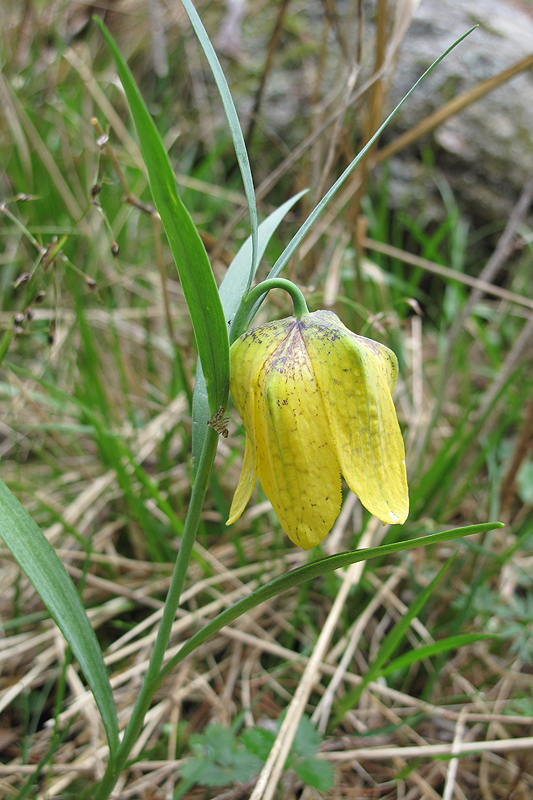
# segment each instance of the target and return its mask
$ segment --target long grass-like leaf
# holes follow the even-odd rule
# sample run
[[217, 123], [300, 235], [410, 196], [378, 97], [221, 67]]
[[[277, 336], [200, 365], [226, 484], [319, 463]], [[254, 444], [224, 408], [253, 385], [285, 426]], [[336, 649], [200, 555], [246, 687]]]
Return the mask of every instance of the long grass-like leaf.
[[217, 56], [201, 20], [191, 0], [182, 0], [182, 3], [194, 29], [208, 62], [219, 91], [230, 130], [242, 178], [249, 211], [251, 226], [252, 254], [248, 267], [248, 282], [247, 289], [249, 289], [260, 259], [258, 239], [258, 221], [254, 185], [244, 138], [238, 117], [225, 76]]
[[[101, 414], [93, 407], [74, 395], [69, 395], [43, 378], [35, 377], [31, 372], [11, 363], [10, 368], [17, 374], [30, 378], [47, 390], [48, 394], [34, 393], [32, 398], [43, 407], [47, 402], [53, 409], [58, 403], [62, 408], [71, 403], [77, 414], [90, 421], [89, 425], [72, 426], [73, 431], [92, 435], [101, 448], [101, 454], [105, 459], [104, 464], [117, 472], [117, 478], [124, 492], [125, 497], [132, 502], [134, 511], [139, 510], [142, 499], [133, 494], [131, 487], [131, 477], [126, 468], [126, 462], [130, 464], [129, 468], [159, 508], [168, 518], [171, 527], [177, 536], [182, 534], [183, 525], [167, 500], [159, 490], [157, 484], [146, 472], [141, 464], [137, 463], [135, 456], [102, 418]], [[48, 429], [56, 430], [56, 426], [40, 426], [39, 430]], [[77, 535], [75, 530], [70, 530], [73, 536]], [[49, 508], [50, 513], [54, 513], [54, 508]], [[63, 526], [68, 529], [64, 520], [62, 520]]]
[[[355, 168], [408, 98], [429, 73], [458, 45], [478, 26], [473, 26], [470, 30], [455, 41], [445, 52], [441, 54], [416, 82], [385, 120], [382, 124], [314, 209], [301, 227], [291, 240], [270, 271], [268, 278], [278, 277], [298, 247], [326, 206]], [[253, 318], [266, 295], [262, 295], [256, 302], [251, 309], [248, 316], [248, 324]]]
[[482, 415], [477, 416], [474, 405], [467, 408], [455, 431], [444, 443], [432, 463], [423, 474], [411, 492], [411, 505], [412, 513], [419, 517], [427, 513], [429, 508], [433, 509], [438, 500], [440, 509], [447, 503], [449, 508], [451, 499], [449, 492], [452, 486], [456, 489], [456, 470], [464, 456], [471, 451], [473, 443], [483, 427], [489, 414], [513, 381], [516, 373], [512, 373], [502, 385], [497, 394], [493, 397]]
[[433, 579], [417, 596], [406, 612], [400, 618], [389, 633], [385, 637], [379, 648], [378, 652], [363, 680], [364, 685], [374, 679], [385, 663], [392, 655], [400, 644], [404, 641], [406, 632], [417, 617], [447, 572], [454, 560], [454, 555], [444, 565]]
[[107, 737], [111, 756], [116, 752], [118, 745], [118, 726], [112, 693], [106, 669], [98, 642], [73, 583], [56, 553], [40, 529], [4, 483], [0, 480], [0, 535], [22, 570], [31, 582], [70, 646], [90, 687], [98, 707]]
[[356, 550], [328, 557], [291, 571], [287, 574], [272, 580], [215, 617], [185, 643], [183, 647], [163, 668], [160, 675], [161, 681], [179, 663], [212, 635], [250, 610], [287, 590], [351, 564], [419, 547], [425, 547], [470, 535], [483, 533], [504, 526], [499, 521], [458, 528], [406, 541], [392, 543], [373, 548]]
[[420, 592], [406, 612], [401, 617], [384, 639], [374, 659], [358, 685], [344, 696], [341, 702], [336, 716], [330, 727], [334, 728], [344, 716], [347, 711], [355, 706], [367, 685], [376, 679], [381, 673], [382, 667], [405, 638], [405, 634], [428, 600], [454, 561], [452, 556], [428, 585]]
[[[250, 266], [252, 259], [252, 237], [250, 236], [242, 245], [229, 267], [221, 284], [219, 293], [231, 343], [241, 332], [238, 325], [234, 326], [235, 317], [243, 298], [250, 288]], [[207, 430], [207, 423], [210, 417], [209, 408], [204, 376], [200, 364], [197, 368], [193, 400], [193, 437], [192, 446], [194, 467], [198, 464]], [[304, 194], [306, 190], [298, 193], [273, 211], [260, 225], [258, 231], [258, 256], [256, 265], [251, 278], [255, 277], [257, 267], [272, 236], [287, 213]]]
[[[247, 294], [251, 282], [248, 278], [248, 266], [251, 260], [252, 237], [249, 237], [244, 243], [230, 265], [224, 277], [219, 290], [222, 304], [230, 333], [230, 344], [244, 331], [234, 329], [234, 319], [243, 298]], [[285, 216], [304, 194], [308, 190], [303, 190], [292, 197], [272, 212], [261, 224], [258, 231], [258, 262], [260, 261], [272, 236]], [[257, 264], [251, 277], [255, 278]]]
[[459, 634], [418, 647], [397, 657], [386, 666], [379, 671], [379, 676], [385, 676], [397, 670], [406, 668], [424, 659], [437, 655], [448, 652], [473, 643], [489, 639], [498, 639], [499, 637], [493, 634]]
[[115, 61], [118, 73], [126, 94], [131, 114], [134, 121], [155, 204], [171, 247], [191, 319], [207, 388], [211, 413], [226, 405], [229, 386], [229, 349], [228, 334], [217, 287], [204, 246], [188, 212], [179, 197], [176, 181], [169, 158], [159, 134], [130, 71], [125, 62], [114, 40], [101, 21], [95, 17]]

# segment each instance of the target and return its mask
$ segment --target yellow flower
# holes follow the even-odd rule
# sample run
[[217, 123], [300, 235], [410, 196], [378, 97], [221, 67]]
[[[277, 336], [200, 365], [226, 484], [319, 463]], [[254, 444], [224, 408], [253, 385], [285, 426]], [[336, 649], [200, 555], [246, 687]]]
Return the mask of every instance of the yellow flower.
[[246, 430], [244, 463], [227, 524], [235, 522], [243, 512], [251, 496], [257, 476], [283, 528], [293, 543], [305, 549], [313, 548], [327, 535], [339, 513], [341, 505], [341, 473], [352, 490], [369, 511], [384, 522], [402, 524], [409, 515], [404, 446], [391, 395], [395, 386], [398, 369], [395, 354], [380, 343], [352, 334], [333, 312], [319, 311], [300, 317], [291, 317], [256, 327], [237, 339], [231, 347], [231, 392]]

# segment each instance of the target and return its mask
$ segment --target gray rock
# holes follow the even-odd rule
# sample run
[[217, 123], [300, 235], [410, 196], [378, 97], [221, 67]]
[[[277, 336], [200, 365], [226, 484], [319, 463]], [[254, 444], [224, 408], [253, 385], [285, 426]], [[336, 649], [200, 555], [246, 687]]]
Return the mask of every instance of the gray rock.
[[[442, 51], [475, 24], [480, 26], [435, 68], [401, 109], [386, 137], [390, 140], [394, 131], [408, 129], [451, 99], [507, 68], [533, 52], [533, 4], [529, 2], [520, 4], [504, 0], [422, 0], [401, 48], [390, 96], [391, 109]], [[518, 75], [440, 126], [430, 137], [437, 146], [437, 167], [449, 183], [460, 202], [480, 222], [505, 218], [521, 190], [526, 177], [533, 169], [533, 71], [529, 70]], [[391, 190], [398, 203], [407, 204], [416, 199], [410, 187], [420, 180], [420, 166], [415, 166], [418, 147], [393, 162]]]

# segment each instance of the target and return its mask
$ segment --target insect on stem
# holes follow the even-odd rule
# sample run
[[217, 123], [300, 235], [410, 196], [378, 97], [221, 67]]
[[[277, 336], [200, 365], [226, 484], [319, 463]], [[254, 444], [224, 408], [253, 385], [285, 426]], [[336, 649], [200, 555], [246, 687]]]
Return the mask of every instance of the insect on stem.
[[227, 427], [226, 427], [229, 421], [229, 418], [223, 416], [225, 411], [225, 409], [222, 405], [218, 410], [213, 416], [207, 423], [207, 425], [213, 428], [218, 434], [223, 436], [223, 438], [228, 438], [229, 433]]

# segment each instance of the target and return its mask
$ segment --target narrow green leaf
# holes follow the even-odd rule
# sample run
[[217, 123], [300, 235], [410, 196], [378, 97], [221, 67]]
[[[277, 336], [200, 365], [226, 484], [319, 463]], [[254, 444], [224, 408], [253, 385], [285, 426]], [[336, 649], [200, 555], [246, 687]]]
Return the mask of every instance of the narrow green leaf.
[[13, 333], [14, 327], [12, 326], [4, 332], [4, 333], [0, 342], [0, 365], [2, 362], [7, 352], [8, 352], [9, 346], [13, 337]]
[[230, 130], [242, 178], [249, 211], [251, 226], [252, 256], [248, 264], [248, 290], [260, 259], [258, 243], [258, 221], [254, 185], [246, 147], [239, 120], [225, 76], [217, 56], [201, 20], [191, 0], [181, 0], [206, 57], [219, 91]]
[[[231, 342], [240, 335], [241, 331], [238, 326], [233, 325], [243, 298], [248, 292], [259, 263], [272, 236], [287, 213], [304, 194], [306, 189], [291, 198], [270, 214], [260, 225], [258, 231], [257, 265], [250, 276], [250, 265], [252, 261], [252, 236], [248, 237], [241, 247], [228, 268], [220, 287], [219, 294]], [[198, 464], [207, 430], [207, 423], [211, 416], [204, 377], [200, 363], [197, 367], [192, 409], [193, 429], [192, 449], [193, 453], [193, 466]]]
[[[251, 262], [252, 239], [248, 237], [233, 260], [228, 269], [221, 284], [219, 292], [230, 335], [230, 344], [244, 332], [234, 328], [235, 317], [243, 299], [248, 292], [257, 271], [257, 264], [250, 276], [249, 266]], [[260, 224], [258, 231], [258, 263], [260, 262], [271, 238], [286, 215], [308, 190], [303, 190], [292, 197], [277, 208]]]
[[[372, 146], [397, 112], [408, 98], [429, 73], [460, 43], [475, 30], [477, 24], [456, 40], [445, 52], [440, 55], [415, 83], [382, 124], [318, 204], [292, 239], [273, 266], [267, 279], [278, 277], [283, 269], [326, 206], [366, 153]], [[256, 302], [249, 312], [246, 328], [253, 318], [266, 295], [262, 295]]]
[[384, 668], [379, 671], [379, 676], [385, 676], [397, 670], [403, 669], [426, 658], [446, 652], [457, 649], [463, 646], [487, 639], [495, 639], [500, 637], [495, 635], [483, 634], [459, 634], [418, 647], [403, 654], [392, 661]]
[[[44, 379], [34, 376], [31, 372], [15, 364], [10, 363], [9, 367], [17, 374], [31, 379], [47, 390], [49, 394], [33, 393], [32, 398], [42, 406], [47, 404], [56, 409], [64, 410], [67, 404], [72, 405], [77, 413], [90, 420], [91, 425], [71, 426], [75, 432], [86, 432], [94, 435], [97, 441], [107, 440], [109, 444], [106, 454], [108, 466], [117, 470], [119, 479], [125, 491], [125, 495], [135, 503], [140, 501], [131, 493], [131, 477], [125, 472], [123, 464], [124, 460], [128, 461], [135, 476], [155, 502], [158, 508], [168, 517], [171, 527], [178, 536], [182, 536], [183, 524], [173, 510], [171, 505], [161, 493], [156, 483], [137, 462], [134, 455], [123, 442], [102, 419], [95, 407], [89, 405], [78, 398], [62, 391], [54, 384], [48, 382]], [[39, 426], [39, 430], [47, 430], [48, 426]], [[77, 535], [74, 530], [72, 535]], [[53, 430], [55, 426], [49, 426]]]
[[229, 347], [228, 334], [216, 283], [203, 244], [188, 212], [179, 197], [176, 181], [167, 152], [130, 71], [125, 62], [114, 40], [98, 17], [94, 17], [102, 32], [115, 61], [118, 73], [126, 94], [139, 139], [142, 155], [147, 170], [154, 201], [171, 247], [191, 319], [204, 375], [212, 415], [221, 406], [226, 406], [229, 387]]
[[455, 556], [452, 556], [444, 565], [433, 579], [418, 595], [408, 609], [401, 617], [384, 639], [373, 662], [365, 675], [361, 686], [366, 685], [376, 677], [384, 663], [390, 658], [401, 642], [403, 642], [406, 633], [413, 621], [421, 611], [449, 569], [453, 561]]
[[218, 615], [188, 640], [181, 649], [161, 670], [160, 681], [179, 663], [212, 635], [250, 610], [287, 590], [351, 564], [419, 547], [425, 547], [466, 536], [487, 532], [494, 529], [504, 527], [503, 523], [493, 522], [463, 527], [409, 540], [384, 545], [374, 548], [355, 550], [328, 557], [296, 569], [269, 582]]
[[116, 751], [118, 746], [118, 726], [111, 688], [99, 645], [77, 592], [67, 572], [51, 545], [33, 520], [3, 482], [0, 480], [0, 535], [22, 570], [31, 582], [70, 646], [77, 660], [97, 703], [108, 740], [111, 758]]
[[339, 704], [337, 713], [330, 727], [334, 727], [344, 716], [346, 712], [357, 704], [365, 688], [381, 674], [381, 668], [385, 662], [404, 639], [406, 632], [431, 595], [434, 590], [451, 565], [454, 559], [453, 555], [446, 563], [426, 588], [420, 592], [405, 614], [398, 621], [383, 641], [374, 660], [369, 667], [359, 684], [345, 695]]

